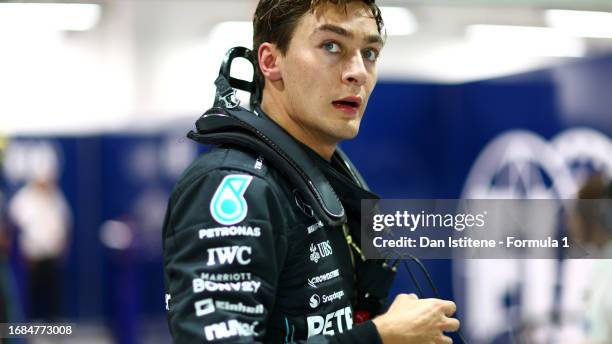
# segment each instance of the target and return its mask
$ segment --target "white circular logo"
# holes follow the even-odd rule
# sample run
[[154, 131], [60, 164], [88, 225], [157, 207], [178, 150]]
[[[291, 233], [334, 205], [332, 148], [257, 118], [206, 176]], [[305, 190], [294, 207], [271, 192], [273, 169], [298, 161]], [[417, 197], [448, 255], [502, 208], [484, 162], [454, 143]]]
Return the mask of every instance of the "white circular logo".
[[310, 299], [309, 305], [313, 308], [313, 309], [318, 307], [320, 303], [320, 298], [317, 294], [313, 294]]

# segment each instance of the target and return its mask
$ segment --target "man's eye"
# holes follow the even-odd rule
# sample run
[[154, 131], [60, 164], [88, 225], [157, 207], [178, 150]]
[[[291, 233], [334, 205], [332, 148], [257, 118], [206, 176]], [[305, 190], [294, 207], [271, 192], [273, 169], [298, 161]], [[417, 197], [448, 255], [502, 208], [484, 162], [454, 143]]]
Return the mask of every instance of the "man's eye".
[[372, 49], [368, 49], [363, 52], [363, 57], [368, 60], [374, 62], [376, 61], [378, 57], [378, 53], [376, 50]]
[[326, 51], [334, 53], [340, 52], [340, 47], [337, 43], [333, 42], [327, 42], [323, 44], [323, 47]]

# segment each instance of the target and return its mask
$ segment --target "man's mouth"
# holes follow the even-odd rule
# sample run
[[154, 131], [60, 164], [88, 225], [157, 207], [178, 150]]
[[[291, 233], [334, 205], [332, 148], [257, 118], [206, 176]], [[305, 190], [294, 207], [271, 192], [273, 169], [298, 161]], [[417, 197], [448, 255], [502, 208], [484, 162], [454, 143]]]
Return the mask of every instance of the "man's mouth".
[[332, 105], [338, 109], [342, 111], [346, 112], [350, 114], [355, 114], [359, 108], [361, 104], [361, 97], [355, 96], [349, 96], [351, 97], [347, 97], [333, 101], [332, 100]]

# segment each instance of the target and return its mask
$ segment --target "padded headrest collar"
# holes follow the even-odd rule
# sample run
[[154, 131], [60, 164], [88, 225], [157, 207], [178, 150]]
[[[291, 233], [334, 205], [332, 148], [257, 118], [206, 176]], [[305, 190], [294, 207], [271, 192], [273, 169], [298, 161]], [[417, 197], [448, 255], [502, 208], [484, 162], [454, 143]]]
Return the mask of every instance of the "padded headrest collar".
[[230, 144], [250, 150], [254, 150], [281, 172], [300, 193], [305, 200], [312, 208], [317, 218], [327, 225], [336, 226], [346, 223], [346, 214], [341, 202], [328, 181], [312, 159], [303, 149], [298, 142], [273, 121], [255, 114], [239, 106], [229, 109], [222, 107], [214, 107], [207, 111], [196, 123], [197, 131], [191, 131], [187, 136], [198, 142], [206, 144]]

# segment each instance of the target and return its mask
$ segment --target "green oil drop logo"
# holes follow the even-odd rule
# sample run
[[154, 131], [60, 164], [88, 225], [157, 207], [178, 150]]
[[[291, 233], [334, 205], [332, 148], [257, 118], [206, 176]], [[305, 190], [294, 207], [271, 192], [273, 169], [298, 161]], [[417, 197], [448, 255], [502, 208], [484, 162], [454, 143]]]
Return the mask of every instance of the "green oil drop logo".
[[246, 201], [243, 196], [246, 190], [251, 182], [253, 177], [248, 175], [239, 175], [235, 174], [226, 176], [221, 182], [214, 194], [210, 204], [210, 208], [211, 214], [214, 220], [223, 225], [232, 225], [240, 222], [246, 218], [248, 211], [248, 206]]

